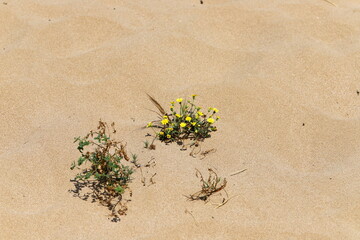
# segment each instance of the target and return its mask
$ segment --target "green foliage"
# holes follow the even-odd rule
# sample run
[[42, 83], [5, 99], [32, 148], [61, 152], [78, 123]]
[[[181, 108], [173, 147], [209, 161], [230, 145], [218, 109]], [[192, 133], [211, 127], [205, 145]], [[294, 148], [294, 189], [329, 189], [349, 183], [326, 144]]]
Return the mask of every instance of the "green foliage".
[[156, 102], [153, 98], [150, 98], [158, 108], [160, 113], [160, 120], [148, 123], [147, 127], [160, 129], [161, 131], [155, 132], [158, 139], [165, 142], [179, 141], [180, 140], [190, 138], [188, 139], [201, 140], [210, 137], [210, 133], [218, 130], [214, 124], [221, 117], [215, 116], [219, 109], [209, 107], [206, 113], [203, 113], [201, 107], [195, 105], [195, 101], [196, 95], [192, 95], [192, 100], [184, 100], [181, 98], [176, 99], [177, 104], [175, 106], [175, 101], [170, 103], [170, 113], [166, 113], [163, 109], [160, 104]]
[[[108, 206], [113, 198], [121, 195], [128, 186], [128, 184], [131, 180], [131, 175], [133, 172], [133, 168], [122, 164], [123, 160], [129, 161], [129, 158], [126, 152], [124, 144], [115, 140], [111, 139], [109, 127], [106, 122], [99, 121], [99, 125], [96, 131], [92, 131], [84, 137], [76, 137], [74, 143], [78, 144], [77, 148], [81, 154], [77, 161], [74, 161], [71, 166], [71, 169], [89, 164], [89, 166], [84, 168], [76, 177], [76, 180], [86, 181], [88, 179], [97, 181], [103, 191], [101, 194], [108, 197]], [[112, 132], [115, 133], [114, 124], [111, 124]], [[95, 194], [99, 195], [99, 191]]]

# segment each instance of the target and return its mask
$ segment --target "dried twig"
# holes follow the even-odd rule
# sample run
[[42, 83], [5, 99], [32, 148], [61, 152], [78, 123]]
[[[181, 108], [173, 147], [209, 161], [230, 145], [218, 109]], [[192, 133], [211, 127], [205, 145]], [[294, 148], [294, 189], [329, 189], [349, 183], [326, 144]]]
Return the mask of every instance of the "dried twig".
[[154, 173], [150, 178], [150, 180], [149, 180], [151, 184], [149, 185], [147, 186], [149, 186], [156, 183], [153, 179], [156, 175], [158, 173]]
[[233, 176], [241, 173], [246, 171], [248, 169], [245, 169], [238, 171], [230, 174], [230, 176]]
[[240, 195], [236, 195], [226, 199], [224, 197], [222, 201], [220, 204], [213, 203], [212, 205], [216, 205], [215, 209], [216, 207], [216, 209], [222, 207], [223, 206], [231, 200], [231, 199], [236, 197]]
[[216, 152], [216, 149], [213, 148], [202, 152], [201, 153], [200, 155], [203, 157], [200, 158], [201, 160], [205, 158], [208, 154]]
[[198, 222], [197, 221], [193, 215], [189, 210], [185, 209], [185, 213], [190, 214], [194, 220], [195, 223], [198, 227]]
[[207, 201], [210, 196], [215, 193], [220, 191], [226, 187], [227, 182], [225, 178], [222, 180], [213, 170], [209, 168], [208, 170], [209, 172], [209, 176], [207, 180], [205, 181], [202, 175], [199, 170], [196, 169], [196, 176], [201, 179], [200, 180], [202, 184], [202, 189], [199, 191], [186, 197], [190, 200], [200, 200]]
[[328, 0], [322, 0], [324, 1], [336, 7], [338, 6], [332, 2]]
[[[191, 148], [192, 146], [192, 149], [189, 155], [195, 158], [196, 158], [196, 157], [201, 151], [201, 147], [199, 143], [198, 142], [197, 140], [196, 142], [190, 145]], [[195, 150], [198, 149], [198, 150], [196, 153]]]

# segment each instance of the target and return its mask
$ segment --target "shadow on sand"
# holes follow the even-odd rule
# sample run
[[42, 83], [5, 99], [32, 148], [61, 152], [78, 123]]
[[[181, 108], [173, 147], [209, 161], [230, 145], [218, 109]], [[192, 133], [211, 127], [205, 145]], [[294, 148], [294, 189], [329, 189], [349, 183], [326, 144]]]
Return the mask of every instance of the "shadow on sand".
[[[108, 208], [112, 212], [109, 214], [109, 218], [112, 222], [116, 222], [120, 221], [120, 215], [126, 215], [126, 211], [127, 209], [126, 204], [122, 203], [123, 197], [121, 194], [113, 194], [106, 190], [102, 184], [98, 181], [94, 180], [84, 180], [72, 179], [70, 180], [74, 185], [74, 189], [70, 189], [69, 191], [73, 196], [81, 199], [85, 201], [90, 201], [93, 203], [98, 203]], [[125, 202], [130, 201], [129, 199]]]

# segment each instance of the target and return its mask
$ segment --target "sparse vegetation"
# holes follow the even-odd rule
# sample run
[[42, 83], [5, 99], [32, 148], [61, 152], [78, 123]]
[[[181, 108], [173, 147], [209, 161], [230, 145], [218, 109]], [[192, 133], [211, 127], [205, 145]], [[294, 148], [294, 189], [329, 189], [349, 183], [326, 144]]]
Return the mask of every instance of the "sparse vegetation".
[[[109, 208], [112, 212], [112, 216], [117, 219], [119, 215], [124, 215], [127, 209], [126, 206], [121, 203], [122, 195], [128, 187], [128, 184], [131, 180], [131, 174], [133, 173], [133, 169], [131, 166], [123, 164], [123, 160], [128, 161], [130, 160], [126, 152], [125, 145], [121, 142], [111, 139], [111, 132], [115, 134], [114, 123], [111, 124], [111, 131], [107, 123], [100, 121], [96, 131], [91, 131], [84, 137], [77, 137], [74, 142], [79, 144], [77, 148], [81, 154], [81, 155], [77, 161], [72, 163], [71, 169], [82, 166], [88, 163], [89, 166], [82, 169], [75, 178], [77, 188], [77, 193], [84, 187], [90, 188], [93, 192], [92, 196], [94, 201], [98, 201]], [[132, 162], [136, 165], [137, 156], [133, 154], [133, 158]], [[119, 210], [114, 209], [118, 206], [120, 206]]]
[[131, 163], [133, 163], [135, 167], [136, 166], [137, 168], [141, 166], [140, 165], [138, 162], [138, 156], [136, 154], [132, 154], [132, 159]]
[[[119, 141], [112, 139], [111, 134], [116, 132], [113, 122], [110, 126], [107, 123], [100, 120], [97, 129], [90, 131], [85, 137], [76, 137], [74, 143], [78, 144], [77, 148], [81, 155], [78, 160], [73, 162], [71, 166], [71, 170], [76, 168], [80, 170], [73, 181], [76, 189], [71, 191], [76, 196], [84, 200], [88, 200], [91, 196], [93, 202], [98, 202], [107, 207], [111, 210], [112, 221], [118, 221], [120, 216], [126, 214], [127, 209], [126, 202], [131, 200], [123, 198], [123, 196], [132, 196], [132, 192], [128, 185], [132, 179], [131, 177], [135, 168], [139, 170], [143, 186], [150, 186], [156, 183], [154, 179], [157, 174], [153, 172], [148, 180], [144, 177], [143, 168], [153, 167], [157, 164], [153, 158], [143, 166], [139, 163], [137, 154], [131, 154], [130, 158], [126, 151], [126, 145]], [[157, 139], [165, 143], [174, 142], [181, 143], [186, 150], [186, 144], [182, 144], [187, 139], [193, 140], [189, 147], [195, 146], [190, 155], [193, 156], [200, 154], [203, 158], [210, 153], [216, 151], [212, 149], [202, 152], [200, 147], [198, 153], [193, 150], [199, 146], [198, 142], [210, 137], [211, 133], [218, 130], [214, 124], [221, 118], [217, 116], [218, 108], [208, 108], [206, 113], [202, 113], [202, 108], [195, 104], [196, 95], [192, 95], [190, 100], [186, 100], [179, 98], [175, 101], [170, 103], [170, 111], [166, 112], [164, 109], [153, 97], [149, 96], [150, 100], [154, 103], [158, 110], [159, 119], [148, 123], [147, 127], [152, 129], [156, 135], [151, 142], [144, 141], [144, 148], [150, 149], [155, 149], [154, 141]], [[222, 190], [226, 187], [226, 179], [221, 179], [212, 169], [208, 169], [209, 173], [209, 177], [205, 180], [200, 172], [196, 169], [196, 176], [201, 180], [201, 190], [186, 197], [190, 200], [200, 200], [207, 201], [211, 195]], [[82, 193], [83, 188], [91, 189], [90, 192]], [[224, 199], [220, 206], [224, 205], [228, 200]]]
[[219, 178], [216, 172], [211, 169], [208, 169], [209, 173], [209, 177], [205, 180], [203, 176], [198, 169], [197, 171], [196, 169], [196, 175], [199, 179], [200, 177], [201, 186], [201, 190], [189, 196], [185, 196], [190, 200], [200, 200], [207, 201], [209, 197], [213, 194], [222, 190], [226, 187], [227, 182], [225, 178], [223, 179]]

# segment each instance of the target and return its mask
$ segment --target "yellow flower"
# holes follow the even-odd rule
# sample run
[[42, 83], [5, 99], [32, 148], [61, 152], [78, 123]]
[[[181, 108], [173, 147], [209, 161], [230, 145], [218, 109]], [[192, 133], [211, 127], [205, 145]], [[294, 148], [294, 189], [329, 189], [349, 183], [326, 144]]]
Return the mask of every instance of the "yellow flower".
[[159, 132], [159, 135], [164, 135], [164, 132]]
[[168, 119], [164, 119], [160, 122], [164, 125], [166, 124], [170, 121]]
[[184, 119], [189, 122], [193, 119], [192, 118], [188, 116], [189, 117], [187, 117]]
[[174, 105], [175, 102], [173, 101], [169, 103], [172, 105]]
[[200, 111], [199, 111], [196, 113], [200, 116], [201, 116], [205, 115]]
[[214, 109], [211, 107], [209, 107], [208, 110], [209, 112]]
[[173, 131], [173, 128], [168, 128], [168, 132], [169, 130], [170, 132]]
[[220, 116], [218, 116], [217, 115], [216, 120], [220, 119]]
[[152, 122], [149, 122], [146, 127], [152, 127]]
[[171, 135], [167, 134], [167, 138], [171, 138]]
[[169, 117], [165, 115], [165, 116], [162, 117], [165, 119], [167, 119]]
[[179, 114], [175, 114], [176, 117], [179, 118], [182, 116]]
[[217, 108], [214, 108], [212, 109], [216, 114], [219, 110]]
[[194, 122], [190, 123], [194, 126], [196, 125], [196, 122]]
[[183, 98], [179, 98], [175, 100], [178, 102], [181, 103], [183, 100]]
[[181, 124], [180, 122], [180, 127], [185, 127], [186, 125], [186, 123], [182, 122]]
[[215, 122], [216, 121], [212, 118], [208, 118], [207, 121], [208, 122], [211, 124]]

